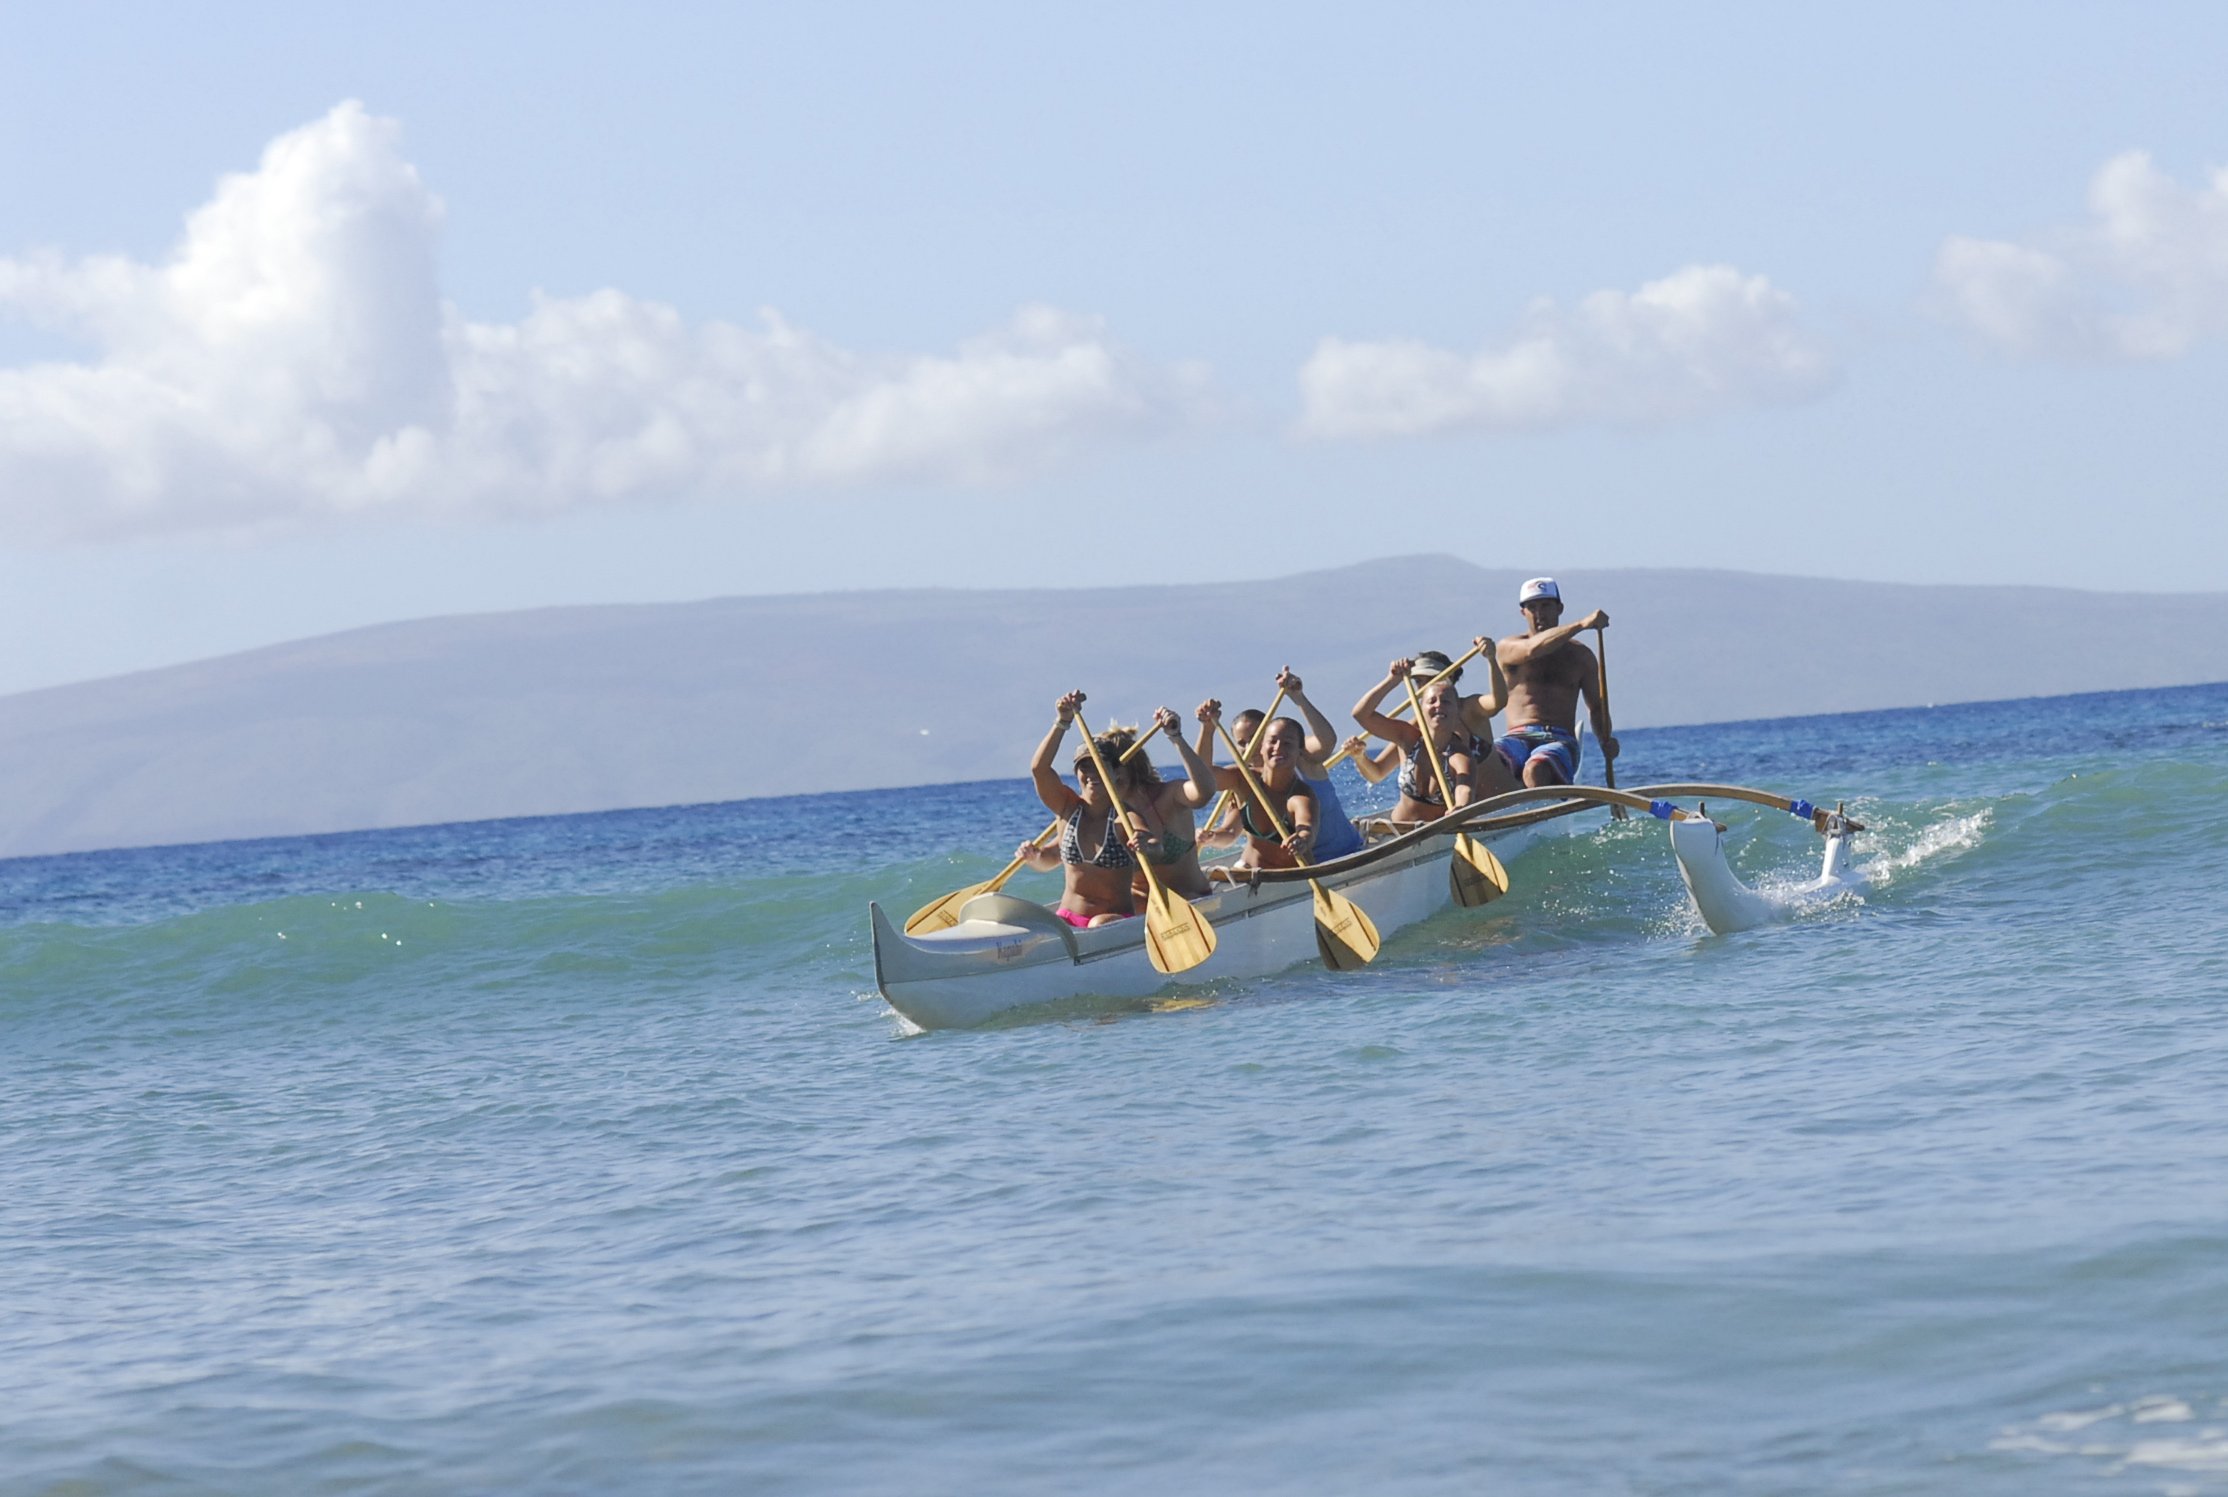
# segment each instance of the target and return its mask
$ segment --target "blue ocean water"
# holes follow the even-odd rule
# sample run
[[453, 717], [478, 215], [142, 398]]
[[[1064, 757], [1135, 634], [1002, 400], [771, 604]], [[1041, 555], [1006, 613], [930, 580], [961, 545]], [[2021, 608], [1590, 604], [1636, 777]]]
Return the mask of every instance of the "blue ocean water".
[[[1772, 929], [1712, 938], [1690, 913], [1659, 824], [1585, 817], [1513, 860], [1511, 897], [1401, 933], [1362, 974], [1296, 969], [1176, 1010], [1144, 1004], [969, 1033], [911, 1034], [873, 994], [865, 901], [902, 911], [993, 871], [1044, 817], [1016, 782], [0, 863], [0, 1493], [826, 1492], [2199, 1493], [2228, 1487], [2228, 686], [1629, 733], [1620, 781], [1724, 780], [1851, 804], [1870, 885]], [[1724, 805], [1744, 878], [1769, 888], [1813, 873], [1817, 839], [1787, 816]]]

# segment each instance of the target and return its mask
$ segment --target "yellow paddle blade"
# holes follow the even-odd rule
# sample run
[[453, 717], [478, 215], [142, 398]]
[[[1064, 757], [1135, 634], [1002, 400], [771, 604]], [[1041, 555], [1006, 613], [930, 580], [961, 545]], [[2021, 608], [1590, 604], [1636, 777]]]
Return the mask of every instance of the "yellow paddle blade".
[[1454, 900], [1464, 908], [1476, 908], [1499, 898], [1508, 891], [1509, 883], [1507, 872], [1493, 853], [1466, 833], [1457, 837], [1450, 865], [1450, 878]]
[[1157, 970], [1169, 976], [1192, 969], [1205, 962], [1216, 950], [1215, 930], [1199, 910], [1162, 886], [1155, 886], [1145, 913], [1148, 956]]
[[1335, 971], [1352, 971], [1368, 964], [1378, 953], [1381, 943], [1378, 932], [1366, 913], [1344, 896], [1312, 881], [1314, 890], [1314, 909], [1319, 953], [1326, 967]]
[[906, 935], [924, 935], [952, 927], [959, 923], [961, 908], [976, 895], [990, 890], [991, 884], [984, 882], [953, 891], [922, 907], [909, 918], [902, 929]]
[[1470, 842], [1475, 864], [1495, 891], [1493, 897], [1497, 898], [1509, 892], [1511, 885], [1510, 875], [1504, 865], [1487, 845], [1472, 838], [1464, 838]]

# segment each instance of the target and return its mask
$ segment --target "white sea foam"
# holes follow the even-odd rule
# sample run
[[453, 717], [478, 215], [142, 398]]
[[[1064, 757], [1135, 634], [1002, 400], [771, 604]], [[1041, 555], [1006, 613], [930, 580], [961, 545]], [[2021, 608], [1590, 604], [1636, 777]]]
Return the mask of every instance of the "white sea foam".
[[1978, 846], [1992, 820], [1991, 810], [1984, 808], [1969, 814], [1936, 822], [1926, 827], [1909, 845], [1898, 851], [1876, 855], [1861, 866], [1864, 876], [1873, 883], [1886, 884], [1900, 876], [1942, 858], [1955, 856]]
[[2114, 1404], [2101, 1409], [2050, 1413], [2035, 1421], [2035, 1427], [2051, 1433], [2070, 1433], [2125, 1414], [2127, 1410], [2125, 1405]]
[[2206, 1425], [2193, 1431], [2165, 1435], [2136, 1430], [2136, 1426], [2195, 1423], [2197, 1415], [2189, 1402], [2175, 1395], [2157, 1394], [2098, 1408], [2053, 1412], [2002, 1431], [1989, 1447], [1995, 1451], [2071, 1457], [2106, 1462], [2115, 1473], [2129, 1468], [2208, 1473], [2228, 1472], [2228, 1426]]

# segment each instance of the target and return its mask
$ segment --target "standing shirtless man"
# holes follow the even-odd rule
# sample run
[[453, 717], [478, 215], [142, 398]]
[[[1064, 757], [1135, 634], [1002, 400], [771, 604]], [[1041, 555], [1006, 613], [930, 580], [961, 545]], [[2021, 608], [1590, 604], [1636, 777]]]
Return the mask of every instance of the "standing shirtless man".
[[1617, 757], [1618, 746], [1599, 687], [1598, 669], [1593, 652], [1575, 638], [1585, 630], [1607, 626], [1608, 615], [1598, 610], [1571, 624], [1560, 623], [1563, 605], [1557, 582], [1545, 577], [1526, 581], [1520, 589], [1519, 606], [1530, 626], [1525, 634], [1501, 639], [1493, 646], [1506, 681], [1507, 730], [1494, 744], [1487, 766], [1512, 789], [1518, 782], [1531, 787], [1570, 784], [1576, 781], [1580, 753], [1575, 729], [1578, 700], [1585, 700], [1594, 733], [1607, 760]]

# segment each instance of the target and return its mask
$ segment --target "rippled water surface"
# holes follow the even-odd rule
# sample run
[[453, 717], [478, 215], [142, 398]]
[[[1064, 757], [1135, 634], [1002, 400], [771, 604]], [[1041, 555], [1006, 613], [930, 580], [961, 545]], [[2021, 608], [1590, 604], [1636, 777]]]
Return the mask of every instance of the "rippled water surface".
[[[911, 1035], [873, 994], [864, 902], [905, 910], [992, 871], [1044, 820], [1021, 782], [0, 863], [0, 1492], [799, 1492], [2228, 1493], [2228, 687], [1629, 734], [1621, 780], [1726, 779], [1850, 805], [1869, 822], [1866, 888], [1773, 929], [1711, 938], [1692, 915], [1658, 824], [1589, 819], [1514, 859], [1512, 897], [1402, 933], [1366, 973], [1299, 971], [1202, 995], [978, 1032]], [[1742, 876], [1768, 889], [1814, 872], [1816, 839], [1790, 817], [1725, 807]]]

